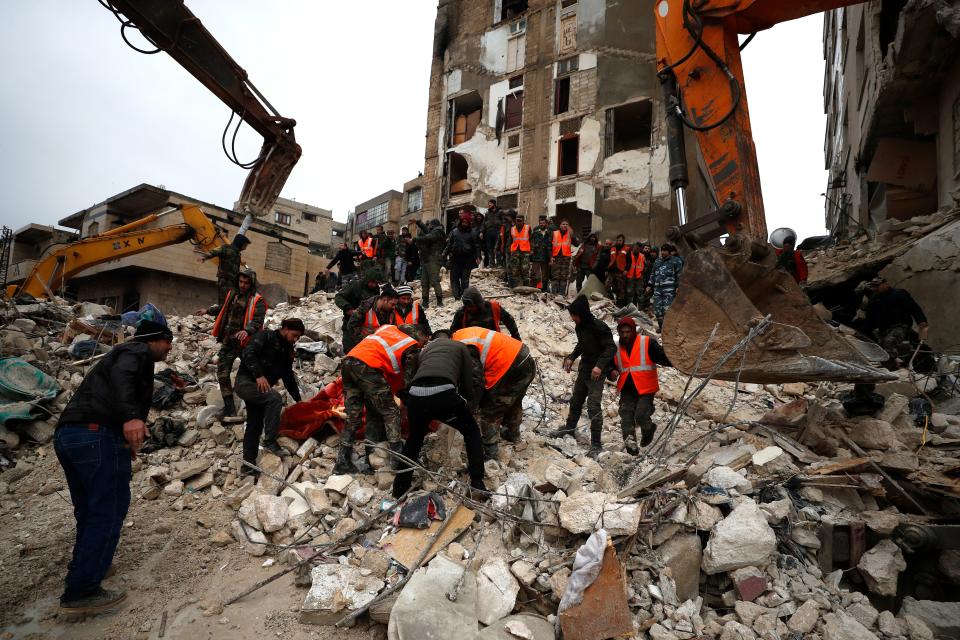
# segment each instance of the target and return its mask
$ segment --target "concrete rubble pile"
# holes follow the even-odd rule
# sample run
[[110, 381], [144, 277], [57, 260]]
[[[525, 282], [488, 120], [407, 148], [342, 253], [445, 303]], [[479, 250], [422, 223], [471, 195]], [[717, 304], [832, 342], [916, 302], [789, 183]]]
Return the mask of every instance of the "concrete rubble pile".
[[[825, 639], [958, 637], [959, 603], [937, 602], [937, 593], [918, 589], [908, 567], [914, 558], [895, 542], [895, 531], [926, 524], [932, 515], [957, 514], [960, 402], [945, 398], [919, 426], [910, 401], [929, 389], [903, 372], [900, 381], [877, 386], [886, 403], [875, 415], [848, 418], [839, 398], [851, 385], [825, 384], [755, 385], [711, 381], [676, 421], [670, 435], [637, 458], [622, 452], [615, 386], [604, 390], [604, 451], [596, 461], [585, 456], [588, 437], [582, 423], [576, 437], [553, 440], [541, 435], [563, 424], [574, 378], [561, 370], [562, 357], [572, 351], [576, 338], [562, 299], [530, 290], [508, 291], [489, 269], [474, 272], [474, 284], [513, 314], [540, 370], [525, 398], [521, 442], [501, 445], [499, 459], [486, 461], [487, 486], [497, 488], [489, 503], [471, 502], [451, 482], [465, 462], [461, 436], [444, 425], [424, 449], [422, 488], [442, 495], [450, 528], [396, 529], [387, 519], [392, 479], [386, 454], [373, 453], [371, 475], [339, 476], [332, 473], [339, 437], [327, 429], [302, 442], [280, 438], [289, 458], [263, 452], [258, 463], [264, 473], [254, 482], [239, 475], [243, 419], [220, 419], [221, 399], [215, 377], [216, 346], [207, 317], [166, 318], [176, 338], [166, 367], [196, 379], [169, 408], [151, 411], [151, 423], [163, 417], [183, 422], [177, 444], [144, 454], [134, 463], [134, 500], [159, 500], [199, 518], [215, 505], [227, 504], [236, 514], [230, 526], [210, 533], [211, 546], [238, 545], [248, 553], [293, 568], [305, 591], [301, 622], [351, 625], [356, 613], [388, 625], [388, 637], [551, 638], [560, 629], [567, 639], [613, 637], [627, 632], [657, 640], [684, 639], [821, 638]], [[27, 439], [49, 442], [56, 416], [90, 364], [76, 365], [63, 331], [80, 311], [58, 301], [8, 309], [2, 344], [18, 343], [19, 355], [55, 378], [63, 390], [50, 404], [46, 429], [7, 424], [0, 433], [16, 465], [0, 474], [0, 496], [28, 472], [39, 450], [24, 445]], [[307, 326], [297, 370], [306, 399], [338, 376], [341, 315], [329, 294], [319, 293], [269, 311], [267, 326], [276, 328], [283, 317], [300, 316]], [[664, 367], [653, 421], [664, 431], [688, 390], [686, 376]], [[960, 553], [951, 551], [933, 569], [954, 593], [960, 582]], [[617, 310], [609, 300], [594, 296], [593, 313], [613, 327]], [[433, 328], [450, 326], [454, 303], [427, 312]], [[650, 319], [638, 313], [638, 326], [655, 336]], [[591, 570], [581, 559], [599, 541]]]

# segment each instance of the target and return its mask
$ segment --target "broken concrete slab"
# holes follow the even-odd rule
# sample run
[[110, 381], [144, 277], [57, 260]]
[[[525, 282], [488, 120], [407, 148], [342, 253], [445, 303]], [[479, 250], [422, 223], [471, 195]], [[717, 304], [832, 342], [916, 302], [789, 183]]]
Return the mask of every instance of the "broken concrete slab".
[[724, 466], [718, 466], [709, 470], [704, 476], [703, 481], [707, 484], [714, 487], [726, 490], [735, 489], [741, 492], [745, 492], [752, 489], [752, 483], [739, 473], [728, 467]]
[[498, 621], [482, 630], [473, 640], [554, 640], [554, 626], [546, 618], [532, 614], [524, 613], [509, 616]]
[[748, 566], [764, 566], [769, 562], [776, 550], [776, 536], [767, 522], [765, 515], [752, 500], [744, 500], [723, 520], [714, 527], [703, 555], [702, 568], [708, 574], [713, 574], [730, 571]]
[[608, 498], [606, 494], [598, 492], [583, 492], [573, 496], [569, 497], [560, 504], [559, 511], [560, 524], [567, 530], [574, 534], [593, 533], [598, 526], [604, 509], [604, 505]]
[[234, 520], [231, 525], [232, 534], [235, 539], [241, 543], [245, 551], [251, 555], [256, 556], [261, 556], [266, 553], [268, 540], [262, 532], [252, 528], [239, 520]]
[[695, 598], [699, 592], [699, 585], [702, 554], [702, 547], [700, 537], [694, 533], [688, 534], [677, 534], [658, 547], [657, 551], [664, 566], [670, 569], [676, 588], [677, 596], [681, 602]]
[[267, 533], [277, 531], [285, 525], [289, 517], [288, 512], [289, 500], [283, 497], [270, 495], [260, 495], [255, 497], [254, 502], [257, 518], [261, 525], [261, 530]]
[[384, 585], [383, 581], [371, 575], [364, 575], [361, 569], [349, 565], [335, 564], [320, 564], [311, 571], [312, 585], [304, 600], [299, 617], [300, 622], [309, 624], [330, 625], [334, 624], [346, 615], [361, 608], [373, 600]]
[[608, 502], [603, 505], [601, 520], [601, 526], [606, 529], [609, 535], [615, 536], [632, 535], [637, 532], [641, 516], [641, 505], [635, 503], [627, 504]]
[[[438, 555], [426, 566], [416, 571], [401, 592], [391, 611], [387, 633], [389, 640], [416, 640], [454, 638], [473, 638], [477, 635], [479, 624], [477, 613], [477, 583], [475, 574], [442, 555]], [[456, 600], [451, 602], [446, 595], [453, 591], [462, 576], [463, 582]]]
[[515, 606], [517, 595], [520, 589], [520, 585], [510, 572], [510, 568], [504, 560], [496, 559], [482, 565], [477, 575], [478, 620], [485, 625], [489, 625], [510, 614]]
[[828, 614], [824, 616], [825, 624], [823, 628], [823, 636], [824, 640], [877, 640], [877, 636], [850, 616], [843, 612], [833, 614]]
[[871, 591], [880, 595], [889, 596], [896, 596], [899, 575], [907, 566], [900, 548], [892, 541], [888, 539], [881, 541], [871, 549], [864, 553], [857, 565], [857, 567]]
[[174, 462], [171, 467], [170, 476], [171, 480], [183, 480], [199, 474], [207, 470], [212, 464], [213, 460], [208, 458], [202, 458], [198, 459]]
[[949, 638], [960, 639], [960, 602], [941, 602], [926, 600], [917, 600], [909, 596], [904, 599], [899, 616], [912, 616], [920, 619], [926, 624], [937, 638]]

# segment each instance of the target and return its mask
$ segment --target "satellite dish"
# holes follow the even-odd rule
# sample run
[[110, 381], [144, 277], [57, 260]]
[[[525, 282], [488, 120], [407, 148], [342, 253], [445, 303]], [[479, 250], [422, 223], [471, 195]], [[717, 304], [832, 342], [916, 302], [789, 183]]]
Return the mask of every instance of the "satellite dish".
[[770, 236], [770, 243], [777, 248], [782, 248], [785, 240], [790, 237], [794, 238], [795, 244], [797, 239], [797, 234], [793, 229], [784, 227], [785, 228], [779, 228], [772, 232]]

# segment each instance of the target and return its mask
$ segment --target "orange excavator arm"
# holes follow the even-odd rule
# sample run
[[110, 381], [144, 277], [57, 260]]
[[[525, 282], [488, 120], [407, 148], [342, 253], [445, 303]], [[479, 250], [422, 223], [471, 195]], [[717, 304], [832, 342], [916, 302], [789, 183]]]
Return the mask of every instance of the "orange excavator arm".
[[[778, 23], [853, 4], [861, 0], [659, 0], [654, 3], [656, 25], [658, 74], [663, 91], [670, 167], [669, 178], [676, 197], [679, 225], [668, 230], [668, 238], [683, 247], [686, 258], [675, 299], [664, 317], [662, 336], [667, 354], [678, 369], [697, 376], [713, 371], [716, 378], [757, 383], [825, 380], [871, 382], [892, 379], [893, 375], [874, 366], [885, 355], [829, 326], [815, 312], [808, 299], [789, 273], [778, 267], [777, 254], [767, 242], [767, 229], [756, 152], [752, 135], [738, 36], [769, 28]], [[689, 183], [686, 157], [685, 130], [692, 131], [702, 156], [717, 209], [687, 213], [686, 192]], [[730, 358], [749, 331], [766, 317], [771, 320], [765, 331], [748, 343], [743, 353]], [[730, 236], [721, 249], [711, 245], [711, 241], [726, 233]]]
[[156, 228], [144, 229], [143, 227], [169, 214], [153, 214], [102, 234], [59, 247], [36, 264], [21, 285], [12, 285], [7, 289], [8, 296], [12, 298], [27, 294], [36, 298], [53, 297], [69, 279], [86, 269], [102, 263], [187, 241], [191, 241], [207, 252], [224, 244], [222, 235], [200, 208], [195, 206], [184, 206], [182, 210], [183, 223]]

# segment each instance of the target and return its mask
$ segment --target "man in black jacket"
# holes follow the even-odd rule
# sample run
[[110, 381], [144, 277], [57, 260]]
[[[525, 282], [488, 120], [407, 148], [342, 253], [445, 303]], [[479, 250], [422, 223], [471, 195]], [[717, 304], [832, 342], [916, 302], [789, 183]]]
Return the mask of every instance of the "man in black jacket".
[[501, 325], [506, 327], [512, 337], [517, 340], [521, 339], [517, 325], [512, 315], [495, 300], [486, 301], [476, 286], [469, 286], [462, 293], [463, 306], [455, 312], [450, 328], [451, 332], [470, 327], [480, 327], [499, 332]]
[[133, 339], [114, 347], [86, 376], [60, 416], [54, 438], [54, 448], [67, 480], [77, 524], [77, 534], [60, 602], [61, 611], [68, 613], [92, 613], [110, 608], [125, 598], [124, 592], [104, 590], [100, 584], [111, 565], [130, 501], [131, 462], [148, 435], [144, 422], [148, 416], [153, 392], [154, 363], [165, 360], [172, 346], [172, 334], [166, 326], [144, 319], [139, 325]]
[[455, 300], [459, 300], [464, 290], [469, 286], [471, 271], [479, 265], [481, 257], [480, 244], [478, 237], [471, 227], [472, 220], [470, 213], [465, 210], [460, 213], [458, 226], [450, 232], [443, 253], [448, 260], [451, 288]]
[[[473, 414], [477, 409], [483, 384], [482, 372], [476, 365], [467, 345], [451, 339], [450, 332], [442, 330], [435, 332], [433, 339], [420, 353], [418, 367], [406, 395], [410, 433], [402, 451], [403, 456], [414, 461], [418, 459], [430, 422], [438, 420], [458, 430], [464, 436], [471, 487], [482, 492], [487, 491], [484, 482], [484, 459], [481, 433]], [[393, 486], [393, 496], [398, 499], [410, 488], [413, 470], [402, 459], [398, 464]]]
[[[261, 433], [264, 437], [264, 448], [275, 455], [284, 456], [288, 454], [277, 443], [283, 401], [278, 392], [272, 389], [278, 380], [282, 380], [291, 397], [298, 403], [301, 399], [299, 388], [292, 366], [294, 359], [294, 345], [305, 332], [305, 326], [300, 318], [288, 318], [282, 321], [280, 329], [260, 331], [243, 350], [235, 387], [237, 395], [247, 404], [247, 422], [244, 434], [243, 449], [243, 460], [256, 465]], [[245, 465], [242, 474], [254, 474], [255, 470]]]
[[905, 366], [913, 355], [918, 341], [926, 341], [929, 330], [927, 319], [922, 309], [909, 292], [903, 289], [893, 288], [880, 276], [867, 283], [872, 291], [865, 309], [864, 332], [871, 337], [876, 338], [891, 358], [884, 365], [891, 370], [896, 370], [898, 356]]
[[346, 242], [340, 244], [339, 250], [335, 256], [328, 264], [324, 272], [327, 277], [331, 269], [335, 266], [339, 265], [340, 284], [341, 288], [357, 278], [357, 267], [355, 261], [359, 256], [359, 252], [349, 249]]
[[547, 437], [556, 438], [574, 434], [585, 402], [590, 422], [591, 444], [588, 456], [596, 458], [601, 451], [602, 413], [601, 402], [605, 376], [611, 369], [616, 350], [610, 328], [602, 321], [593, 316], [587, 298], [579, 295], [568, 307], [569, 314], [574, 323], [578, 342], [573, 352], [563, 360], [563, 368], [569, 372], [579, 356], [580, 362], [570, 404], [569, 414], [565, 427], [549, 433]]

